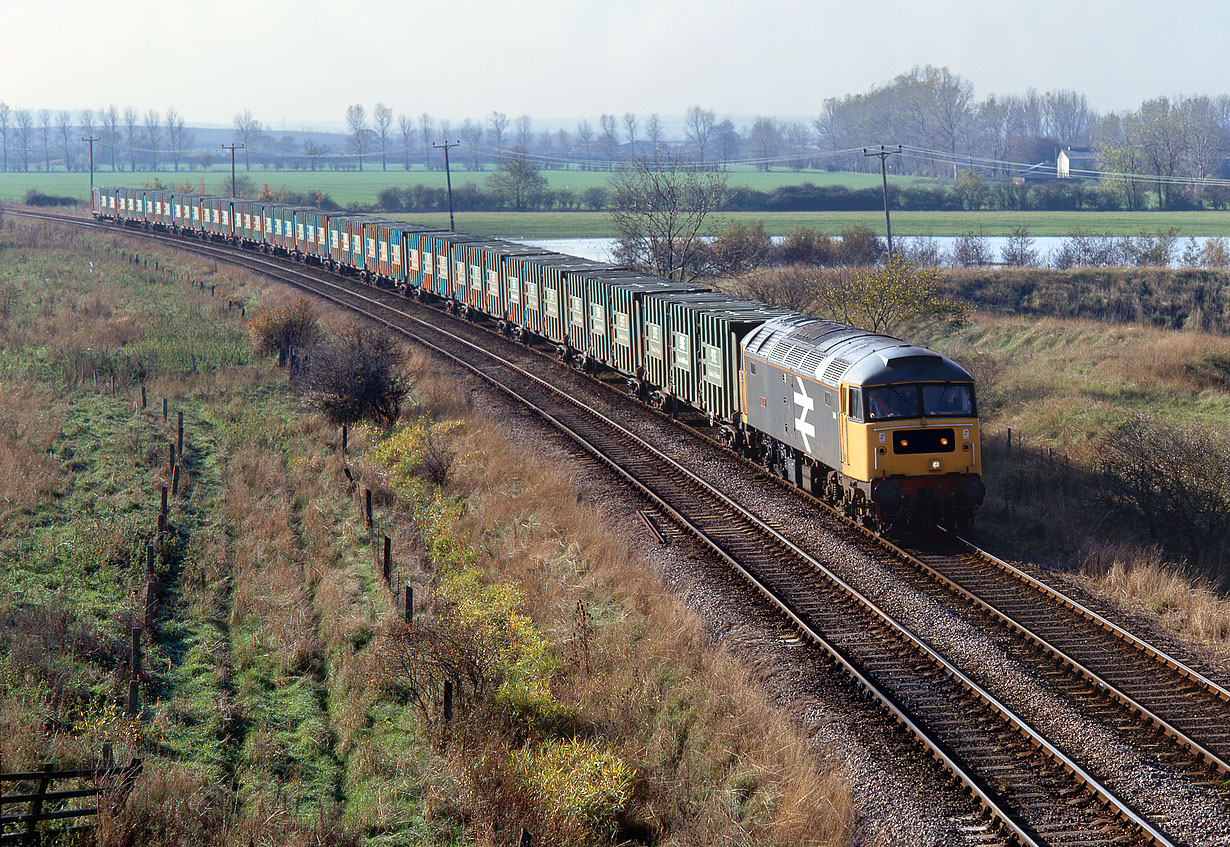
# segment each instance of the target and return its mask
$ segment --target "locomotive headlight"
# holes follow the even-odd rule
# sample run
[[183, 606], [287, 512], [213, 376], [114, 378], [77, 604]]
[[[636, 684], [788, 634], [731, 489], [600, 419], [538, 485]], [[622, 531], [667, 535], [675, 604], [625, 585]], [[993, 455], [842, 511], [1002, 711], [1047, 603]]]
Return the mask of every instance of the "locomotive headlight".
[[940, 440], [940, 445], [945, 447], [949, 445], [949, 441], [947, 437], [942, 437]]
[[937, 471], [941, 469], [941, 461], [937, 459], [931, 462], [931, 469]]

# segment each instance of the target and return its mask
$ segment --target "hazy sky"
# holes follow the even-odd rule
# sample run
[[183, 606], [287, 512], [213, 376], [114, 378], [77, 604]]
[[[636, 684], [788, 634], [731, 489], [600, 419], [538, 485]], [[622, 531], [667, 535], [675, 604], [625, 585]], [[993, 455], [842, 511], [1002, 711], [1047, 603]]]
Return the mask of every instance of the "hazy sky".
[[482, 117], [496, 110], [544, 119], [595, 116], [602, 112], [677, 115], [695, 103], [732, 115], [815, 115], [826, 97], [861, 91], [921, 64], [945, 65], [973, 81], [977, 97], [1065, 87], [1084, 92], [1098, 110], [1133, 108], [1149, 96], [1230, 92], [1230, 3], [1198, 0], [1164, 4], [1149, 0], [1037, 0], [1017, 4], [969, 0], [878, 0], [868, 3], [791, 0], [430, 0], [263, 0], [195, 2], [118, 0], [0, 0], [5, 35], [0, 53], [0, 99], [15, 107], [66, 109], [130, 104], [140, 109], [176, 107], [191, 123], [227, 123], [244, 107], [273, 129], [336, 125], [349, 103], [386, 103], [397, 113]]

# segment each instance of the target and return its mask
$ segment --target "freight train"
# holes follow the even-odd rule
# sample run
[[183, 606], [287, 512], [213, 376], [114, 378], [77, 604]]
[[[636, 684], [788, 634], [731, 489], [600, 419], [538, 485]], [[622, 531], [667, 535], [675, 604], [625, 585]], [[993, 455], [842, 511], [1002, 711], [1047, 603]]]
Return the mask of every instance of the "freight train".
[[492, 324], [514, 340], [549, 345], [562, 360], [585, 371], [606, 370], [622, 375], [630, 394], [661, 410], [691, 409], [705, 415], [723, 444], [878, 530], [968, 525], [984, 499], [975, 386], [971, 374], [942, 354], [885, 335], [727, 295], [698, 286], [510, 242], [348, 212], [163, 190], [96, 188], [92, 197], [94, 216], [100, 220], [240, 246], [301, 263], [316, 264]]

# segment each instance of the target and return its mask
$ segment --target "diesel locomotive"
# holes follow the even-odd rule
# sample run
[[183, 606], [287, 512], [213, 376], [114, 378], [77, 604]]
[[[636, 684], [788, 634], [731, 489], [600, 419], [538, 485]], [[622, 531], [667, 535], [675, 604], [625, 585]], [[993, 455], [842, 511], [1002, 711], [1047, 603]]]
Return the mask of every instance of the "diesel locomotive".
[[723, 444], [880, 531], [969, 524], [984, 499], [975, 383], [970, 374], [946, 356], [898, 339], [605, 263], [589, 261], [530, 246], [358, 214], [252, 200], [147, 189], [96, 188], [92, 199], [95, 218], [246, 247], [302, 263], [313, 263], [492, 324], [511, 338], [550, 346], [562, 360], [589, 372], [602, 368], [623, 375], [629, 393], [663, 410], [693, 409], [704, 415]]

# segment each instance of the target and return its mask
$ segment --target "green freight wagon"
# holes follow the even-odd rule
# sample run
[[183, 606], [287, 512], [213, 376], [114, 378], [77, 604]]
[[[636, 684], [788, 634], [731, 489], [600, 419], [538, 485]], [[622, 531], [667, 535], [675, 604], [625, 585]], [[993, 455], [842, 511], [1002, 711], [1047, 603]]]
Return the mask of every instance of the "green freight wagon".
[[453, 295], [451, 280], [456, 273], [450, 254], [450, 247], [456, 244], [490, 240], [489, 238], [462, 233], [438, 231], [414, 233], [413, 237], [418, 256], [418, 272], [411, 270], [411, 281], [417, 276], [417, 287], [425, 293], [440, 299], [451, 299]]
[[534, 256], [557, 255], [546, 249], [499, 240], [464, 243], [453, 246], [453, 255], [466, 266], [468, 280], [463, 303], [467, 306], [492, 316], [503, 323], [505, 329], [508, 325], [508, 300], [506, 292], [507, 276], [505, 265], [508, 259], [515, 256]]
[[636, 377], [643, 377], [645, 341], [643, 332], [644, 322], [644, 310], [643, 299], [649, 294], [704, 292], [704, 287], [643, 275], [626, 275], [607, 278], [599, 277], [591, 280], [589, 300], [591, 311], [605, 302], [604, 322], [607, 331], [605, 337], [591, 331], [594, 344], [594, 354], [601, 362], [626, 375]]
[[436, 232], [440, 230], [432, 227], [395, 221], [381, 221], [376, 228], [377, 247], [376, 282], [381, 285], [404, 291], [408, 289], [409, 258], [414, 249], [411, 234], [418, 232]]

